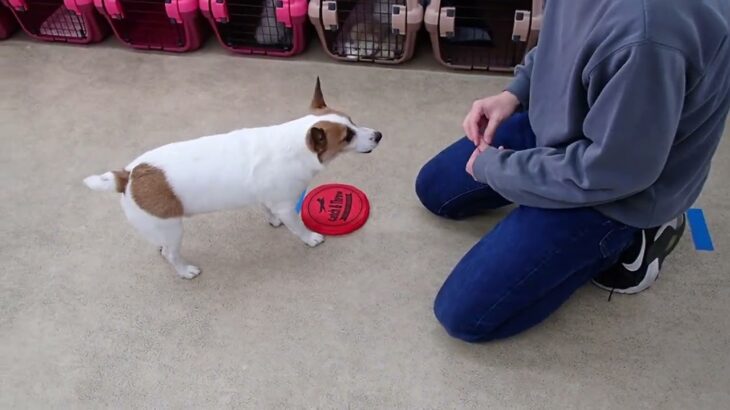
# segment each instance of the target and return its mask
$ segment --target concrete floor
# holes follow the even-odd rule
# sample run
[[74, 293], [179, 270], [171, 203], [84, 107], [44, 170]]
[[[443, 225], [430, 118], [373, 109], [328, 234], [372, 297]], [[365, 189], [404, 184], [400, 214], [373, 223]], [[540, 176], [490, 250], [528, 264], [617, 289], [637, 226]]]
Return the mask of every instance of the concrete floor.
[[[133, 52], [109, 42], [90, 48], [35, 43], [21, 37], [0, 44], [0, 261], [0, 408], [9, 408], [448, 408], [632, 408], [725, 408], [730, 401], [730, 253], [730, 187], [730, 145], [726, 139], [700, 205], [705, 209], [718, 251], [698, 254], [688, 234], [653, 289], [635, 297], [615, 296], [609, 304], [607, 294], [588, 285], [546, 322], [523, 335], [496, 343], [474, 346], [450, 339], [436, 323], [431, 310], [433, 297], [453, 265], [477, 239], [499, 220], [501, 214], [461, 223], [438, 220], [420, 208], [413, 191], [413, 180], [421, 164], [460, 134], [460, 123], [472, 99], [500, 90], [507, 79], [431, 70], [431, 63], [413, 63], [404, 69], [334, 64], [309, 55], [290, 61], [241, 58], [226, 54], [214, 45], [188, 56]], [[281, 122], [305, 113], [316, 75], [321, 76], [327, 102], [352, 114], [355, 121], [383, 130], [385, 140], [373, 155], [342, 157], [316, 181], [353, 183], [368, 193], [373, 206], [371, 219], [361, 231], [310, 250], [287, 232], [271, 229], [254, 209], [190, 218], [184, 253], [205, 272], [194, 281], [181, 280], [125, 222], [115, 195], [92, 193], [80, 184], [84, 176], [121, 166], [145, 150], [172, 141], [243, 127]]]

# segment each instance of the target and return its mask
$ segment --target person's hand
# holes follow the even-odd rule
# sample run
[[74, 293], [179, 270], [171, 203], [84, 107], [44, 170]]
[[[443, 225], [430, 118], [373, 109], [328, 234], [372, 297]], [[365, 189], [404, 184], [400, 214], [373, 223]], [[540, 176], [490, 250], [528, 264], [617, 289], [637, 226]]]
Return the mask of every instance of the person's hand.
[[[466, 164], [465, 168], [467, 173], [475, 179], [473, 167], [477, 157], [488, 147], [486, 145], [480, 144], [473, 152]], [[504, 150], [503, 145], [498, 148], [500, 150]]]
[[474, 176], [473, 166], [476, 159], [481, 152], [478, 148], [476, 148], [471, 155], [467, 162], [465, 167], [466, 171], [472, 178], [476, 179]]
[[498, 125], [510, 116], [515, 112], [520, 103], [516, 96], [509, 92], [505, 91], [501, 93], [474, 102], [471, 109], [465, 118], [463, 124], [464, 130], [468, 139], [472, 141], [476, 146], [487, 145], [491, 144]]

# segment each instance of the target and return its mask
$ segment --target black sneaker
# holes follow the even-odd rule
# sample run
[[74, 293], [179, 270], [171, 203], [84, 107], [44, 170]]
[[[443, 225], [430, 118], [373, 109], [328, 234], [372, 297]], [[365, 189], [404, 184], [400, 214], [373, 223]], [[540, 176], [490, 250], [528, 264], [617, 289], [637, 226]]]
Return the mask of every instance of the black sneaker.
[[635, 294], [648, 288], [657, 280], [663, 261], [675, 248], [684, 232], [686, 225], [685, 215], [681, 216], [657, 228], [642, 230], [637, 234], [637, 239], [622, 255], [618, 263], [592, 280], [596, 286], [609, 291], [625, 294]]

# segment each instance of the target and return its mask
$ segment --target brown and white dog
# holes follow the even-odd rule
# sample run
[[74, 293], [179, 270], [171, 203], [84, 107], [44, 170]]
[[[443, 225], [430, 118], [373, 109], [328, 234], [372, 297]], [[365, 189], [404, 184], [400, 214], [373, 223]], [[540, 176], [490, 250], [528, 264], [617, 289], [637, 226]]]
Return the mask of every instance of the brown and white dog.
[[306, 189], [313, 177], [338, 155], [350, 151], [369, 154], [383, 138], [381, 133], [372, 129], [356, 126], [349, 116], [326, 107], [318, 78], [309, 115], [283, 124], [260, 128], [240, 129], [224, 134], [214, 135], [165, 145], [142, 154], [123, 169], [85, 178], [84, 183], [93, 190], [118, 192], [122, 194], [121, 205], [129, 222], [149, 241], [160, 248], [163, 255], [181, 277], [191, 279], [200, 274], [200, 269], [184, 260], [180, 253], [183, 231], [183, 216], [241, 207], [261, 203], [269, 223], [276, 227], [283, 224], [309, 246], [316, 246], [324, 241], [324, 237], [306, 228], [295, 210], [296, 203], [301, 192]]

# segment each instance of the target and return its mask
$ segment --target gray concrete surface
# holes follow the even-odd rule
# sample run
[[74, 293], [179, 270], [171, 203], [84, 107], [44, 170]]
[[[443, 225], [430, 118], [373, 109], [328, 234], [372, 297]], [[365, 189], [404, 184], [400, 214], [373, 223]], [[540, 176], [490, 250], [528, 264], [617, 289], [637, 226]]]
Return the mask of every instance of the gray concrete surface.
[[[213, 44], [201, 52], [180, 56], [129, 51], [110, 42], [89, 48], [35, 43], [21, 37], [0, 44], [0, 408], [411, 408], [702, 409], [725, 408], [730, 402], [730, 285], [728, 245], [730, 241], [730, 145], [725, 140], [700, 205], [705, 208], [718, 251], [698, 254], [687, 235], [656, 285], [640, 296], [607, 298], [607, 294], [588, 285], [544, 324], [520, 336], [493, 344], [469, 345], [448, 338], [430, 311], [433, 297], [448, 272], [468, 248], [500, 218], [498, 214], [466, 222], [441, 222], [421, 209], [411, 187], [421, 164], [460, 134], [460, 122], [472, 99], [500, 90], [506, 78], [423, 70], [417, 61], [403, 69], [333, 64], [309, 55], [290, 61], [242, 58], [226, 54]], [[305, 113], [315, 76], [321, 76], [327, 102], [350, 112], [357, 122], [382, 129], [386, 139], [373, 155], [342, 157], [316, 181], [353, 183], [368, 192], [374, 210], [363, 230], [310, 250], [285, 231], [270, 229], [256, 210], [249, 209], [189, 219], [184, 253], [204, 271], [195, 281], [181, 280], [125, 222], [115, 195], [89, 192], [80, 182], [88, 174], [122, 166], [141, 152], [164, 143], [241, 127], [280, 122]]]

